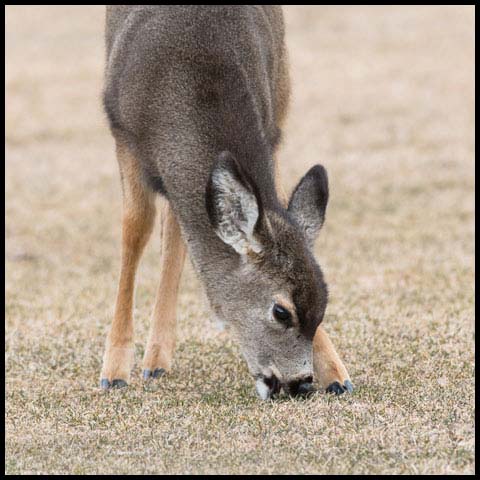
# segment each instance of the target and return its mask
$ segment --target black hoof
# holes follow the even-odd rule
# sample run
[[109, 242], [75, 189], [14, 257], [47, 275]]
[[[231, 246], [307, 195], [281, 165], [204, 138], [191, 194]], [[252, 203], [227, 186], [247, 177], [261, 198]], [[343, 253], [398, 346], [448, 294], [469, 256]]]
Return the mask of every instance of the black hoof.
[[106, 390], [110, 388], [111, 386], [111, 385], [108, 379], [101, 379], [100, 386], [102, 389]]
[[327, 387], [326, 392], [327, 393], [333, 393], [337, 395], [340, 395], [347, 391], [347, 388], [341, 385], [339, 382], [336, 381]]
[[123, 388], [127, 386], [129, 385], [123, 380], [121, 379], [115, 379], [111, 382], [107, 379], [101, 379], [100, 385], [102, 389], [107, 390], [111, 388]]
[[114, 379], [112, 383], [112, 388], [123, 388], [128, 386], [128, 385], [124, 380], [120, 379]]
[[149, 369], [148, 369], [143, 370], [143, 372], [142, 376], [144, 380], [148, 380], [151, 378], [158, 378], [164, 375], [166, 370], [162, 368], [158, 368], [153, 371], [153, 372]]

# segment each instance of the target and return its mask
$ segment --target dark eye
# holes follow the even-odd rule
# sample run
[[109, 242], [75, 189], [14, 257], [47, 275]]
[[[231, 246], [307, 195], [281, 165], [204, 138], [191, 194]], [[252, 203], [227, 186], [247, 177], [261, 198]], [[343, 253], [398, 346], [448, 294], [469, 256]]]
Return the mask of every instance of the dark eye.
[[272, 311], [273, 313], [274, 318], [281, 323], [288, 325], [290, 325], [292, 317], [290, 312], [279, 304], [275, 304]]

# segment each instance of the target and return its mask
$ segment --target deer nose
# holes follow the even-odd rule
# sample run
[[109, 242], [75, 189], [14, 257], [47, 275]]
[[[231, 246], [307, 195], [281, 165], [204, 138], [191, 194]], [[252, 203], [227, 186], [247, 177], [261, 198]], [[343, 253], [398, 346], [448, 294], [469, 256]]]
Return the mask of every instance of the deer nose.
[[295, 396], [306, 397], [312, 394], [315, 390], [313, 383], [313, 379], [311, 375], [302, 379], [293, 381], [288, 383], [287, 387], [287, 391], [291, 396]]

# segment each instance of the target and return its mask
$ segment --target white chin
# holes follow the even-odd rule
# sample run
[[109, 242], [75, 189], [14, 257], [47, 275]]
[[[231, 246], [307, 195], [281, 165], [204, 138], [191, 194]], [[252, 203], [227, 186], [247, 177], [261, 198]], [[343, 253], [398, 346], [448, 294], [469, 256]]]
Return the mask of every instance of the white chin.
[[266, 400], [270, 398], [271, 394], [271, 391], [269, 387], [264, 383], [263, 379], [258, 379], [255, 384], [256, 388], [258, 394], [262, 400]]

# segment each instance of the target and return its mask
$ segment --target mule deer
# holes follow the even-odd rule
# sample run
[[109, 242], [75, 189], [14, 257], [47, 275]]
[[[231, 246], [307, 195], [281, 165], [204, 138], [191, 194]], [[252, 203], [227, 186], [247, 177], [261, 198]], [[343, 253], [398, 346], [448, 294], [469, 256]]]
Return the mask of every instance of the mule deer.
[[116, 146], [123, 193], [122, 265], [114, 318], [106, 342], [101, 381], [102, 388], [127, 386], [133, 364], [134, 342], [132, 311], [136, 267], [154, 225], [156, 193], [163, 197], [160, 282], [143, 362], [143, 379], [159, 376], [170, 369], [175, 346], [176, 304], [179, 282], [187, 249], [214, 313], [230, 324], [253, 376], [259, 396], [266, 400], [283, 389], [290, 395], [311, 393], [313, 369], [321, 387], [338, 394], [353, 388], [346, 371], [321, 324], [327, 303], [327, 286], [312, 253], [314, 240], [323, 223], [328, 197], [327, 171], [318, 164], [305, 173], [288, 202], [279, 184], [275, 158], [290, 95], [282, 9], [274, 6], [108, 6], [106, 14], [107, 57], [104, 105]]

